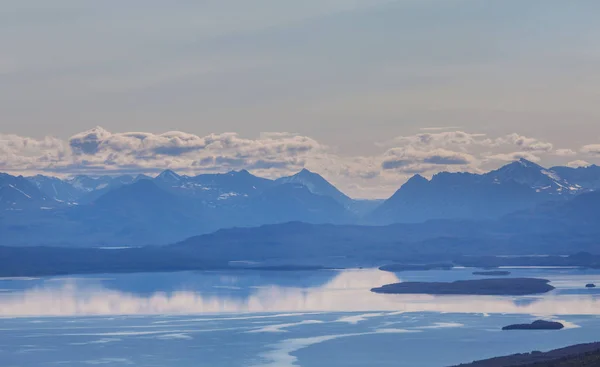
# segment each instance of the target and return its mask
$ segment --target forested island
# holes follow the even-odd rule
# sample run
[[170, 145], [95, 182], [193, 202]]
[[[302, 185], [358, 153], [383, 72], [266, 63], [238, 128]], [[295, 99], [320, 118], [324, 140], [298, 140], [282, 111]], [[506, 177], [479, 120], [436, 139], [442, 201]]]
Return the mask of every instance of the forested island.
[[490, 276], [507, 276], [511, 274], [511, 272], [509, 271], [502, 271], [499, 270], [495, 271], [477, 271], [472, 273], [473, 275]]
[[443, 263], [437, 264], [392, 264], [381, 266], [379, 270], [391, 272], [417, 271], [440, 270], [451, 270], [454, 266], [453, 264]]
[[495, 295], [518, 296], [547, 293], [555, 288], [549, 284], [549, 280], [533, 278], [495, 278], [493, 279], [463, 280], [452, 282], [405, 282], [386, 285], [378, 288], [374, 288], [370, 291], [377, 293], [390, 294], [419, 294], [442, 295]]
[[502, 330], [560, 330], [564, 328], [564, 325], [559, 322], [548, 321], [542, 320], [537, 320], [529, 324], [517, 324], [505, 326]]

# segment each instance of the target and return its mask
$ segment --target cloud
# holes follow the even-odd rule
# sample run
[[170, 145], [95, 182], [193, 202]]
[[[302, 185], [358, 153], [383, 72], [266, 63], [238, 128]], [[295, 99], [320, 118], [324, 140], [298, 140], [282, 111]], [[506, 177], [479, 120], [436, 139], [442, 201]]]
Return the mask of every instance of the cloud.
[[498, 139], [497, 142], [501, 144], [506, 142], [515, 145], [524, 151], [531, 152], [550, 152], [553, 148], [553, 144], [546, 142], [533, 138], [527, 137], [514, 133], [506, 136], [506, 137]]
[[472, 155], [462, 152], [457, 152], [439, 148], [428, 151], [426, 150], [419, 150], [412, 147], [406, 147], [404, 148], [392, 148], [385, 153], [381, 166], [384, 170], [397, 170], [406, 173], [414, 174], [433, 170], [437, 167], [454, 166], [454, 165], [467, 166], [477, 161]]
[[[318, 172], [349, 195], [355, 197], [386, 198], [411, 176], [417, 173], [427, 176], [443, 171], [463, 171], [477, 173], [497, 168], [503, 163], [523, 158], [538, 162], [544, 157], [569, 156], [576, 163], [577, 153], [567, 149], [552, 150], [552, 143], [514, 133], [493, 138], [485, 134], [456, 131], [429, 132], [397, 137], [386, 142], [374, 145], [381, 150], [371, 155], [357, 156], [340, 154], [336, 149], [307, 136], [288, 132], [266, 132], [253, 139], [230, 132], [202, 136], [176, 131], [162, 133], [134, 132], [113, 133], [99, 126], [64, 140], [52, 137], [37, 139], [0, 133], [0, 170], [16, 174], [48, 173], [57, 175], [92, 174], [154, 174], [165, 169], [171, 169], [186, 174], [210, 173], [246, 169], [259, 176], [274, 178], [292, 174], [304, 168]], [[589, 145], [581, 149], [582, 154], [600, 154], [600, 145]]]
[[405, 145], [416, 147], [445, 147], [453, 145], [460, 145], [485, 144], [491, 142], [486, 136], [486, 134], [470, 133], [459, 131], [447, 131], [449, 132], [429, 133], [422, 133], [409, 136], [400, 136], [381, 144], [383, 146], [407, 146]]
[[75, 156], [73, 162], [87, 165], [94, 164], [120, 167], [124, 166], [141, 169], [162, 169], [166, 168], [184, 170], [226, 170], [242, 168], [251, 169], [279, 169], [283, 168], [298, 169], [305, 165], [306, 155], [326, 149], [323, 145], [308, 137], [284, 133], [278, 134], [265, 134], [257, 139], [245, 139], [234, 133], [213, 134], [202, 137], [196, 135], [174, 131], [161, 134], [141, 133], [111, 133], [101, 128], [97, 128], [75, 135], [68, 142]]
[[47, 137], [40, 139], [36, 139], [14, 135], [8, 135], [0, 134], [0, 167], [7, 169], [35, 168], [40, 166], [49, 167], [63, 162], [69, 156], [69, 149], [63, 141], [52, 137]]
[[75, 135], [70, 139], [69, 144], [72, 150], [77, 154], [82, 154], [93, 155], [98, 153], [101, 144], [107, 140], [111, 135], [109, 132], [100, 127], [97, 127], [88, 131]]
[[554, 151], [554, 153], [555, 155], [567, 157], [572, 156], [578, 155], [576, 154], [578, 153], [570, 149], [558, 149]]
[[567, 164], [568, 167], [576, 168], [581, 167], [586, 167], [592, 165], [588, 162], [583, 160], [577, 160], [569, 162]]
[[600, 144], [593, 144], [589, 145], [586, 145], [581, 148], [581, 152], [584, 153], [594, 155], [600, 155]]
[[521, 159], [525, 159], [534, 162], [538, 162], [542, 159], [535, 155], [530, 152], [514, 152], [510, 153], [504, 153], [492, 155], [486, 157], [490, 160], [503, 161], [508, 162], [515, 161]]
[[290, 133], [264, 134], [255, 139], [242, 138], [236, 133], [211, 134], [206, 136], [201, 136], [175, 131], [158, 134], [140, 132], [112, 133], [100, 127], [92, 129], [75, 135], [66, 141], [50, 137], [35, 139], [13, 135], [0, 135], [0, 170], [15, 172], [50, 172], [62, 174], [76, 174], [83, 173], [94, 174], [127, 173], [150, 173], [168, 169], [173, 169], [188, 173], [226, 171], [244, 168], [265, 171], [295, 172], [306, 165], [308, 157], [324, 154], [328, 148], [311, 138]]

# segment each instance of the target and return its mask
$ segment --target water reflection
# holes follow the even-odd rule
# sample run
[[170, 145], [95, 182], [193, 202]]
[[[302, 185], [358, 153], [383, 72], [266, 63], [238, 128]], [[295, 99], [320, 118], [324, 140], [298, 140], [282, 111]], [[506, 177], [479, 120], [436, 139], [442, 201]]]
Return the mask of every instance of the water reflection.
[[[0, 316], [10, 317], [45, 316], [122, 315], [233, 313], [382, 311], [391, 312], [435, 312], [495, 314], [500, 313], [546, 315], [600, 315], [600, 300], [598, 293], [576, 294], [561, 294], [560, 290], [536, 297], [444, 296], [414, 295], [387, 295], [375, 294], [368, 291], [373, 287], [400, 281], [396, 274], [375, 270], [348, 270], [339, 272], [313, 272], [309, 277], [307, 272], [287, 272], [285, 282], [281, 285], [281, 277], [265, 276], [259, 277], [253, 272], [221, 274], [190, 273], [139, 275], [120, 275], [117, 279], [103, 278], [68, 278], [40, 281], [32, 287], [22, 285], [20, 290], [13, 284], [12, 291], [0, 293]], [[171, 276], [186, 279], [186, 285], [172, 291], [166, 279]], [[136, 286], [123, 286], [127, 279], [133, 279], [134, 285], [140, 285], [141, 291], [135, 292]], [[163, 291], [156, 288], [156, 279], [162, 279]], [[557, 284], [569, 284], [566, 274]], [[313, 280], [307, 283], [307, 277]], [[115, 284], [122, 285], [116, 289]]]

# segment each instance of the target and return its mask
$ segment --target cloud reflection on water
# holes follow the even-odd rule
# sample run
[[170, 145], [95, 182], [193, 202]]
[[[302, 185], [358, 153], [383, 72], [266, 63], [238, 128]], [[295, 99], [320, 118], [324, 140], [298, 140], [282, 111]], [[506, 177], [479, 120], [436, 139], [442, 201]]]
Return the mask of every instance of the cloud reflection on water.
[[376, 270], [348, 270], [340, 272], [328, 282], [320, 286], [305, 288], [274, 286], [265, 286], [251, 289], [249, 294], [241, 296], [200, 291], [155, 292], [148, 295], [143, 295], [106, 288], [100, 284], [92, 284], [71, 279], [58, 285], [54, 282], [30, 289], [0, 294], [0, 317], [112, 315], [139, 315], [284, 312], [349, 312], [358, 311], [429, 312], [497, 314], [566, 315], [570, 314], [591, 315], [600, 315], [600, 300], [592, 295], [560, 295], [553, 292], [542, 296], [530, 297], [460, 296], [404, 295], [387, 295], [370, 293], [370, 288], [400, 281], [395, 274]]

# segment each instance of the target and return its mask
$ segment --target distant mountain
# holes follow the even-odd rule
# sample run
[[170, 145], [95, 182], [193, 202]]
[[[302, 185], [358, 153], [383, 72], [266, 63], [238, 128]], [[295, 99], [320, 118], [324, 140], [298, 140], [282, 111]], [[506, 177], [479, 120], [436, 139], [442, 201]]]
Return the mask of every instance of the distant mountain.
[[352, 221], [353, 217], [349, 211], [341, 204], [331, 197], [315, 194], [306, 186], [296, 183], [287, 183], [277, 185], [264, 191], [264, 192], [248, 201], [244, 210], [249, 219], [253, 225], [299, 221], [310, 223], [343, 223]]
[[45, 195], [38, 187], [22, 176], [16, 176], [0, 173], [0, 210], [14, 210], [35, 209], [39, 210], [52, 209], [60, 205], [59, 202]]
[[94, 177], [83, 175], [79, 175], [65, 180], [54, 177], [41, 175], [35, 175], [26, 179], [37, 187], [48, 197], [60, 202], [83, 204], [92, 202], [106, 193], [121, 186], [130, 184], [141, 179], [150, 179], [150, 177], [142, 175], [135, 177], [129, 175], [115, 176], [104, 176]]
[[[555, 169], [547, 169], [537, 164], [525, 159], [521, 159], [483, 175], [494, 183], [503, 184], [512, 181], [529, 187], [542, 194], [553, 195], [570, 195], [577, 194], [583, 191], [583, 187], [567, 179]], [[598, 178], [600, 181], [600, 174]]]
[[[168, 169], [155, 177], [140, 175], [106, 176], [94, 177], [82, 175], [65, 180], [40, 175], [26, 178], [0, 174], [0, 230], [5, 244], [115, 245], [164, 244], [197, 234], [207, 233], [221, 228], [246, 227], [297, 221], [318, 224], [358, 224], [381, 225], [393, 223], [420, 223], [433, 220], [450, 232], [452, 221], [476, 221], [480, 223], [501, 218], [497, 227], [504, 233], [514, 231], [541, 233], [554, 226], [556, 231], [566, 234], [566, 229], [578, 228], [577, 223], [587, 226], [597, 214], [590, 205], [595, 202], [594, 191], [600, 183], [600, 168], [596, 166], [580, 168], [555, 167], [548, 169], [527, 160], [520, 160], [485, 174], [441, 172], [430, 179], [417, 175], [408, 180], [392, 197], [384, 201], [351, 199], [318, 174], [303, 170], [292, 176], [271, 180], [255, 176], [245, 170], [220, 174], [182, 175]], [[569, 213], [570, 222], [560, 218], [563, 213]]]
[[321, 175], [312, 172], [306, 169], [304, 169], [294, 175], [280, 178], [275, 181], [278, 184], [300, 184], [308, 188], [309, 191], [318, 195], [327, 196], [332, 198], [342, 205], [346, 207], [352, 204], [353, 200], [338, 189], [326, 180]]
[[586, 167], [581, 167], [575, 168], [558, 166], [549, 169], [573, 185], [577, 185], [585, 189], [592, 190], [600, 190], [600, 166], [595, 165], [591, 165]]
[[67, 214], [72, 221], [79, 223], [79, 227], [84, 228], [90, 238], [96, 237], [98, 242], [117, 243], [121, 245], [161, 244], [177, 240], [184, 234], [191, 235], [217, 229], [208, 221], [201, 202], [176, 196], [160, 188], [152, 180], [140, 180], [134, 183], [116, 188], [99, 197], [92, 204], [78, 206]]
[[510, 213], [533, 208], [547, 201], [564, 201], [585, 192], [596, 189], [596, 185], [600, 185], [600, 171], [594, 166], [584, 169], [573, 169], [565, 167], [555, 167], [549, 170], [524, 158], [484, 174], [454, 173], [443, 172], [435, 175], [429, 180], [417, 174], [408, 181], [389, 199], [376, 209], [368, 218], [369, 223], [418, 222], [434, 219], [488, 219], [499, 218]]
[[85, 193], [104, 189], [108, 187], [113, 180], [113, 177], [107, 176], [94, 177], [83, 175], [78, 175], [74, 177], [66, 180], [66, 182], [81, 192]]
[[78, 200], [78, 204], [87, 204], [92, 202], [109, 192], [116, 189], [136, 182], [142, 175], [135, 177], [128, 175], [116, 176], [118, 177], [110, 176], [91, 177], [89, 176], [77, 176], [67, 181], [77, 189], [80, 190], [81, 194]]
[[481, 175], [465, 173], [450, 173], [444, 172], [434, 175], [430, 181], [419, 175], [414, 176], [401, 187], [394, 195], [375, 210], [369, 218], [370, 222], [377, 223], [392, 223], [397, 222], [414, 223], [434, 219], [492, 219], [519, 210], [532, 207], [540, 202], [534, 189], [511, 180], [501, 184], [491, 182]]
[[[195, 235], [230, 227], [244, 227], [293, 221], [302, 221], [310, 223], [345, 223], [353, 221], [353, 217], [345, 208], [330, 197], [313, 194], [305, 186], [297, 184], [274, 185], [272, 181], [260, 179], [243, 171], [229, 174], [200, 176], [188, 178], [182, 175], [179, 182], [171, 175], [159, 175], [159, 180], [140, 178], [129, 184], [112, 183], [113, 189], [100, 188], [85, 195], [100, 195], [92, 200], [71, 206], [63, 205], [48, 213], [40, 209], [40, 204], [36, 200], [37, 211], [31, 211], [18, 215], [7, 216], [1, 225], [4, 243], [17, 244], [49, 244], [87, 246], [134, 246], [171, 243]], [[182, 181], [195, 182], [208, 189], [211, 195], [198, 197], [181, 193], [187, 188], [175, 184]], [[171, 179], [172, 186], [163, 188], [158, 185], [166, 177]], [[13, 191], [23, 197], [26, 202], [33, 201], [19, 191], [7, 186]], [[25, 179], [24, 182], [31, 190], [40, 191]], [[45, 200], [43, 195], [38, 194], [41, 200]]]
[[578, 195], [567, 201], [553, 201], [547, 202], [533, 208], [512, 213], [501, 219], [500, 223], [508, 230], [518, 232], [518, 231], [541, 232], [557, 231], [570, 232], [573, 240], [576, 240], [576, 234], [582, 231], [588, 232], [592, 231], [600, 234], [600, 191], [593, 191]]
[[221, 205], [232, 200], [251, 197], [257, 195], [267, 188], [274, 185], [272, 180], [262, 178], [252, 175], [246, 170], [234, 171], [222, 174], [203, 174], [193, 177], [185, 176], [181, 176], [171, 171], [165, 171], [154, 179], [158, 186], [168, 191], [178, 195], [193, 197], [203, 200], [214, 205]]
[[155, 178], [155, 182], [170, 187], [177, 187], [186, 177], [180, 175], [171, 170], [166, 170], [162, 172]]
[[65, 181], [55, 177], [41, 175], [37, 175], [32, 177], [28, 177], [27, 180], [33, 184], [48, 197], [60, 202], [70, 203], [78, 201], [82, 196], [84, 192], [76, 188], [71, 184]]

